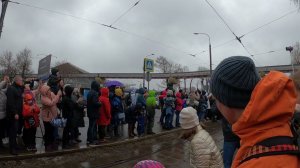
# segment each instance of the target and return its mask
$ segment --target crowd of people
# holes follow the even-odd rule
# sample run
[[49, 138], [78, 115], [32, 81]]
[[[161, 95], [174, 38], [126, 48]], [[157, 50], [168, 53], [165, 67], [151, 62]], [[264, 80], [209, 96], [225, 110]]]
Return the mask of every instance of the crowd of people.
[[[207, 95], [205, 91], [201, 91], [193, 88], [189, 95], [180, 90], [176, 93], [173, 89], [166, 89], [159, 94], [152, 90], [147, 90], [147, 88], [141, 88], [125, 94], [124, 89], [117, 86], [101, 87], [97, 81], [92, 81], [90, 90], [85, 99], [83, 96], [83, 89], [73, 87], [64, 83], [59, 74], [58, 69], [52, 69], [47, 83], [33, 79], [24, 79], [20, 76], [16, 76], [11, 83], [9, 78], [6, 75], [1, 83], [0, 120], [0, 132], [1, 138], [0, 145], [3, 149], [3, 138], [9, 137], [10, 154], [17, 155], [20, 144], [16, 139], [22, 138], [23, 144], [28, 151], [37, 151], [36, 144], [36, 138], [37, 128], [40, 128], [45, 148], [45, 151], [53, 151], [57, 150], [61, 140], [63, 149], [72, 148], [82, 141], [79, 139], [80, 133], [79, 128], [85, 126], [84, 117], [88, 116], [87, 145], [92, 146], [107, 142], [109, 138], [120, 137], [122, 133], [120, 127], [125, 124], [128, 124], [128, 134], [129, 138], [138, 137], [155, 134], [153, 128], [155, 124], [154, 120], [157, 108], [161, 110], [160, 124], [163, 129], [169, 130], [180, 126], [179, 119], [179, 115], [182, 109], [188, 106], [195, 107], [200, 122], [210, 118], [213, 120], [217, 119], [217, 113], [211, 112], [213, 108], [207, 108], [214, 105], [211, 95]], [[62, 137], [59, 136], [59, 128], [63, 128], [63, 132]]]
[[[17, 136], [21, 135], [25, 146], [28, 151], [36, 151], [35, 137], [37, 129], [42, 124], [45, 131], [43, 137], [46, 152], [57, 150], [59, 137], [58, 132], [59, 127], [63, 127], [62, 148], [69, 148], [80, 142], [80, 137], [79, 127], [84, 127], [85, 107], [88, 119], [87, 144], [91, 146], [107, 142], [107, 137], [120, 137], [120, 125], [128, 124], [128, 134], [130, 138], [137, 136], [141, 137], [147, 134], [156, 134], [153, 131], [156, 109], [161, 109], [161, 114], [159, 123], [163, 129], [169, 130], [180, 126], [183, 130], [182, 138], [191, 141], [190, 152], [190, 163], [192, 167], [246, 167], [295, 167], [299, 167], [299, 131], [300, 121], [299, 112], [300, 96], [296, 97], [300, 92], [300, 72], [294, 74], [292, 79], [280, 72], [273, 71], [263, 77], [259, 75], [252, 60], [248, 57], [234, 56], [223, 60], [216, 68], [211, 79], [211, 93], [193, 88], [187, 93], [180, 89], [176, 92], [170, 86], [159, 94], [154, 91], [141, 88], [125, 94], [123, 88], [117, 86], [101, 87], [99, 83], [94, 80], [91, 84], [91, 88], [85, 101], [82, 95], [82, 90], [63, 83], [56, 69], [52, 69], [52, 73], [47, 84], [40, 83], [34, 90], [34, 80], [26, 80], [24, 84], [22, 77], [16, 76], [11, 84], [9, 79], [6, 75], [0, 85], [0, 147], [3, 148], [2, 138], [9, 136], [9, 146], [11, 154], [16, 155], [18, 147], [16, 140]], [[205, 121], [210, 120], [214, 121], [222, 118], [222, 128], [224, 137], [223, 158], [213, 139], [205, 129]], [[154, 161], [149, 161], [144, 164], [159, 164]], [[40, 96], [40, 108], [37, 100]]]

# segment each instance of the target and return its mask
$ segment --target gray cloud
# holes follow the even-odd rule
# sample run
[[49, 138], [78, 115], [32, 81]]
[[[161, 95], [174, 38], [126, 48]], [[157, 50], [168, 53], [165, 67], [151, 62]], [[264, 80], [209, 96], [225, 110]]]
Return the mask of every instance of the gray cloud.
[[[171, 46], [174, 48], [166, 47], [159, 43], [152, 42], [148, 40], [122, 32], [103, 27], [80, 20], [18, 5], [10, 4], [7, 11], [2, 38], [0, 40], [0, 52], [10, 50], [16, 53], [25, 47], [32, 49], [34, 56], [43, 53], [50, 53], [57, 57], [53, 61], [65, 59], [78, 66], [91, 72], [140, 72], [143, 58], [150, 53], [165, 56], [177, 63], [189, 66], [191, 70], [195, 70], [199, 66], [208, 66], [209, 61], [207, 51], [194, 58], [178, 50], [193, 54], [208, 49], [208, 39], [204, 36], [194, 36], [192, 32], [204, 32], [211, 35], [213, 46], [227, 41], [234, 37], [212, 10], [203, 0], [191, 0], [187, 1], [173, 0], [144, 0], [114, 25], [118, 28], [141, 35]], [[212, 0], [210, 1], [222, 15], [235, 32], [240, 35], [254, 28], [278, 17], [295, 8], [288, 0], [275, 0], [271, 2], [256, 0], [251, 1], [243, 0], [238, 1], [232, 0], [221, 1]], [[118, 16], [134, 4], [136, 0], [125, 1], [121, 0], [91, 0], [87, 1], [77, 0], [68, 0], [53, 2], [53, 0], [27, 0], [26, 3], [45, 8], [87, 18], [108, 24], [112, 23]], [[292, 45], [299, 40], [300, 20], [299, 13], [294, 13], [241, 39], [252, 54], [259, 53], [282, 48], [283, 49], [288, 45]], [[214, 63], [215, 66], [223, 59], [232, 55], [248, 55], [236, 40], [226, 45], [212, 50]], [[280, 64], [288, 64], [290, 60], [288, 52], [283, 51], [254, 57], [258, 66]], [[34, 59], [34, 64], [37, 71], [38, 58]]]

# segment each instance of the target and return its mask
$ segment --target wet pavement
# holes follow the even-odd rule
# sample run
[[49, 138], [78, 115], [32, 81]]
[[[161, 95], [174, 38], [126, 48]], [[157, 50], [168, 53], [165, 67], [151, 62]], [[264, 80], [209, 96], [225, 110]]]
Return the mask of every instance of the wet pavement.
[[[147, 159], [157, 160], [164, 164], [167, 167], [185, 168], [189, 167], [189, 142], [179, 139], [180, 133], [180, 129], [169, 131], [171, 132], [165, 132], [160, 135], [151, 136], [138, 139], [129, 140], [127, 133], [127, 125], [123, 125], [123, 134], [121, 138], [117, 139], [110, 139], [110, 142], [122, 142], [111, 145], [109, 144], [91, 149], [58, 156], [52, 156], [40, 158], [32, 158], [24, 160], [16, 160], [0, 162], [0, 167], [14, 167], [19, 168], [33, 167], [31, 168], [40, 167], [49, 168], [53, 167], [72, 168], [82, 168], [97, 167], [101, 168], [112, 167], [120, 168], [131, 167], [139, 161]], [[207, 130], [212, 136], [221, 150], [223, 141], [220, 123], [206, 122]], [[156, 121], [154, 131], [157, 132], [162, 132], [160, 125], [157, 123], [161, 114], [157, 111], [156, 116]], [[86, 127], [81, 130], [82, 135], [81, 139], [85, 141]], [[86, 148], [85, 142], [82, 142], [77, 148]], [[42, 153], [44, 152], [41, 147], [38, 152]], [[42, 144], [40, 138], [40, 142], [37, 146]]]

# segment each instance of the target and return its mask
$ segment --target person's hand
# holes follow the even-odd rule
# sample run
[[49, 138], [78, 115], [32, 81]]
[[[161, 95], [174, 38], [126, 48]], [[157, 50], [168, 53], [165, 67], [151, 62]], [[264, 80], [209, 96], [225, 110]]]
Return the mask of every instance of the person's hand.
[[10, 81], [10, 80], [8, 76], [4, 76], [4, 82], [5, 80], [8, 84]]
[[15, 120], [19, 120], [19, 115], [17, 114], [15, 114]]
[[62, 96], [62, 93], [60, 89], [57, 94], [57, 95]]

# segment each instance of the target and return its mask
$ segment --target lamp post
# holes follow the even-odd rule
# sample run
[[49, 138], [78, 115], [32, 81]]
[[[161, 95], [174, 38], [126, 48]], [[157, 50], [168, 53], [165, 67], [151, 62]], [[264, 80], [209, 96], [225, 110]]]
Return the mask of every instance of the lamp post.
[[[204, 33], [192, 33], [195, 35], [204, 35], [208, 37], [209, 43], [209, 53], [210, 67], [210, 76], [209, 74], [211, 80], [212, 72], [212, 62], [211, 47], [211, 39], [209, 35], [210, 34]], [[210, 92], [210, 88], [209, 86], [209, 90]]]
[[286, 46], [286, 51], [289, 51], [290, 52], [291, 62], [293, 71], [293, 75], [295, 73], [294, 66], [294, 64], [292, 58], [291, 52], [293, 51], [293, 47], [291, 46], [287, 47]]
[[210, 36], [206, 33], [194, 33], [194, 35], [204, 35], [208, 37], [209, 41], [209, 53], [210, 67], [210, 78], [212, 74], [212, 62], [211, 47], [211, 40]]

